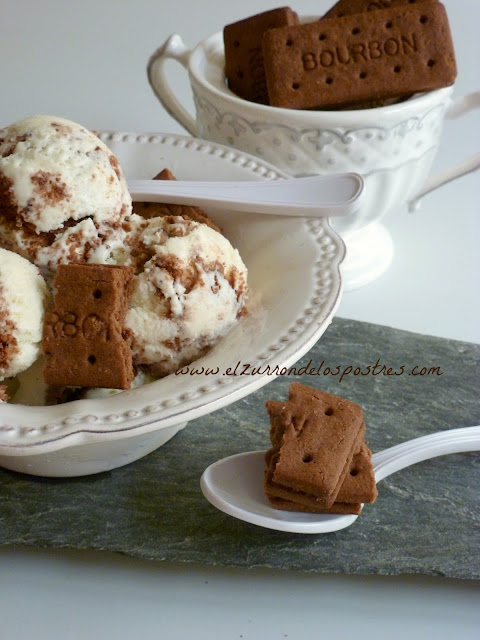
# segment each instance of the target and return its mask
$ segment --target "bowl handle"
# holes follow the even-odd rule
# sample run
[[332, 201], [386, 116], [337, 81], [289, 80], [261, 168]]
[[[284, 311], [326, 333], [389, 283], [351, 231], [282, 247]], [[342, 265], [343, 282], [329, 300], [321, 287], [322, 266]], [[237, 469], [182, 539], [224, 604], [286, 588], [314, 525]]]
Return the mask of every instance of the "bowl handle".
[[[468, 159], [430, 178], [420, 192], [416, 194], [414, 198], [408, 202], [408, 210], [411, 212], [418, 210], [421, 201], [424, 196], [443, 185], [471, 172], [480, 169], [480, 153], [474, 155]], [[463, 116], [472, 110], [480, 107], [480, 90], [457, 98], [450, 106], [446, 115], [446, 119], [454, 119]]]
[[165, 67], [166, 61], [170, 59], [176, 60], [187, 70], [192, 50], [185, 45], [180, 35], [173, 34], [151, 55], [147, 67], [147, 73], [149, 82], [155, 94], [168, 113], [193, 136], [197, 136], [197, 132], [195, 120], [192, 116], [179, 101], [172, 90], [167, 79]]

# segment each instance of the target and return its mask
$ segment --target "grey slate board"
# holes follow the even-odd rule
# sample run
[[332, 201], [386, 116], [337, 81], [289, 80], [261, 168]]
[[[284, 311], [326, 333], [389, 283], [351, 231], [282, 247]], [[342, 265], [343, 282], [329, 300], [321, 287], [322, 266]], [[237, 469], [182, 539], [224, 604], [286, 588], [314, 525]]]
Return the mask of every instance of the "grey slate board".
[[[98, 475], [76, 479], [47, 479], [30, 477], [0, 469], [0, 544], [116, 551], [141, 558], [237, 567], [270, 567], [322, 573], [381, 574], [417, 573], [469, 579], [480, 579], [480, 453], [457, 454], [427, 461], [394, 474], [379, 484], [379, 499], [372, 505], [368, 505], [351, 528], [325, 535], [286, 534], [250, 525], [219, 512], [202, 497], [198, 480], [206, 467], [219, 458], [242, 451], [268, 448], [268, 421], [263, 403], [268, 398], [284, 399], [293, 379], [348, 398], [364, 407], [370, 448], [376, 451], [411, 438], [450, 428], [480, 424], [480, 403], [478, 383], [480, 346], [415, 334], [386, 327], [336, 318], [316, 346], [297, 364], [328, 367], [373, 367], [378, 360], [398, 373], [404, 365], [404, 375], [346, 375], [342, 381], [331, 375], [281, 377], [237, 403], [191, 423], [158, 451], [126, 467]], [[414, 366], [439, 367], [442, 375], [414, 376], [407, 374]]]

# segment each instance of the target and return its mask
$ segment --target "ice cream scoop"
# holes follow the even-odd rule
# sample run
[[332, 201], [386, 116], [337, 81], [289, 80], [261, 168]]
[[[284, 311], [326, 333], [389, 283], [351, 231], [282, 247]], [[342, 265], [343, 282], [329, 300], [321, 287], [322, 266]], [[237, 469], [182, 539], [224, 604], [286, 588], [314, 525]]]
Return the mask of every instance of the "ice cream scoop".
[[115, 156], [94, 133], [74, 122], [53, 116], [37, 115], [14, 123], [0, 131], [0, 242], [3, 247], [12, 250], [29, 259], [47, 274], [55, 270], [57, 264], [68, 262], [108, 262], [113, 248], [122, 244], [125, 233], [123, 225], [131, 214], [131, 199], [123, 173]]
[[0, 381], [14, 376], [27, 369], [36, 359], [40, 351], [42, 335], [44, 307], [49, 295], [46, 284], [37, 267], [24, 258], [12, 252], [0, 248]]
[[126, 328], [132, 332], [132, 347], [134, 364], [144, 366], [154, 375], [166, 375], [201, 356], [228, 332], [245, 310], [247, 290], [247, 270], [238, 252], [223, 235], [204, 224], [174, 216], [160, 217], [144, 221], [133, 215], [132, 221], [137, 220], [138, 227], [128, 237], [131, 248], [130, 257], [136, 269], [134, 288], [126, 318]]

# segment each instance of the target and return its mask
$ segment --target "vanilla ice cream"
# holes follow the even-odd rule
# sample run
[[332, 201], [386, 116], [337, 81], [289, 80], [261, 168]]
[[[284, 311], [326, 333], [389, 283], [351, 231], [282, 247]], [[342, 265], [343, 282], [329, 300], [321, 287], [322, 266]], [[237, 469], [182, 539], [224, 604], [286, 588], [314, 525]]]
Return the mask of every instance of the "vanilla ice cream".
[[44, 307], [49, 295], [46, 284], [37, 267], [21, 256], [4, 249], [0, 249], [0, 381], [16, 375], [25, 370], [35, 361], [40, 352], [42, 336]]
[[229, 331], [244, 312], [247, 292], [247, 270], [238, 253], [224, 236], [204, 224], [174, 216], [142, 220], [134, 215], [131, 220], [137, 224], [129, 239], [131, 247], [131, 260], [136, 269], [134, 289], [126, 319], [126, 327], [133, 333], [132, 347], [134, 364], [143, 366], [156, 375], [166, 375], [201, 356]]
[[108, 148], [97, 136], [80, 125], [62, 118], [41, 115], [27, 118], [0, 130], [0, 245], [25, 257], [41, 268], [43, 274], [50, 275], [59, 263], [76, 262], [108, 263], [115, 248], [122, 245], [125, 237], [124, 224], [131, 214], [132, 204], [126, 181], [116, 158]]

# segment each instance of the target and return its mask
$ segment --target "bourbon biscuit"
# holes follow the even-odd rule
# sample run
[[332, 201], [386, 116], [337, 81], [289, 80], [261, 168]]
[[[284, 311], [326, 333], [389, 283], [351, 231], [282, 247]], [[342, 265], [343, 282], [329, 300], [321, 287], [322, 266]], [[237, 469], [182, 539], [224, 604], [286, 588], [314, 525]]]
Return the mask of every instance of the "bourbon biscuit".
[[[155, 217], [178, 216], [204, 224], [221, 233], [221, 229], [212, 221], [204, 210], [199, 207], [191, 205], [184, 205], [172, 203], [140, 202], [133, 202], [133, 212], [148, 220]], [[156, 180], [177, 180], [174, 175], [169, 169], [165, 168], [152, 179]]]
[[275, 450], [279, 449], [281, 445], [286, 427], [286, 421], [283, 412], [284, 402], [276, 401], [268, 401], [266, 404], [270, 419], [270, 438], [272, 446]]
[[[408, 95], [392, 98], [379, 99], [375, 100], [371, 100], [363, 102], [359, 102], [345, 107], [340, 108], [346, 110], [351, 110], [370, 109], [397, 104], [406, 100], [410, 98], [412, 94], [408, 94]], [[331, 107], [330, 110], [339, 110], [339, 108], [335, 107]], [[329, 110], [327, 107], [323, 110]]]
[[72, 387], [48, 385], [45, 392], [45, 406], [52, 406], [66, 403], [86, 398], [87, 393], [87, 389], [82, 387]]
[[353, 457], [349, 470], [340, 488], [332, 508], [339, 504], [343, 505], [341, 511], [332, 511], [321, 504], [315, 495], [308, 494], [290, 489], [274, 482], [273, 477], [274, 470], [278, 455], [273, 449], [269, 450], [269, 454], [266, 458], [267, 468], [265, 474], [265, 480], [264, 487], [266, 496], [269, 498], [286, 500], [303, 507], [301, 510], [316, 512], [337, 512], [348, 513], [347, 505], [353, 505], [351, 513], [356, 513], [356, 504], [375, 502], [377, 492], [371, 458], [371, 452], [363, 440], [359, 451]]
[[262, 44], [262, 38], [265, 31], [272, 28], [298, 24], [298, 15], [288, 7], [283, 7], [264, 12], [225, 26], [223, 33], [225, 52], [225, 73], [229, 87], [233, 92], [243, 99], [268, 105], [268, 96], [263, 63]]
[[[396, 7], [408, 4], [423, 2], [438, 2], [438, 0], [344, 0], [339, 0], [321, 19], [342, 17], [348, 15], [368, 11], [378, 10]], [[368, 109], [391, 105], [405, 100], [412, 96], [408, 93], [407, 95], [391, 98], [371, 100], [348, 107], [350, 109]]]
[[[270, 438], [272, 445], [272, 451], [277, 452], [281, 446], [283, 440], [283, 436], [288, 425], [288, 420], [284, 417], [287, 415], [285, 412], [286, 403], [281, 401], [267, 401], [266, 404], [270, 419]], [[360, 441], [353, 454], [359, 453], [363, 444]], [[300, 429], [302, 425], [301, 421], [299, 425], [298, 418], [297, 419], [297, 425]], [[324, 393], [317, 390], [318, 393]], [[362, 429], [365, 430], [365, 424]], [[304, 388], [309, 389], [309, 386]]]
[[336, 501], [348, 503], [351, 502], [372, 503], [376, 500], [378, 493], [371, 458], [371, 452], [364, 440], [361, 446], [360, 451], [353, 456], [349, 471], [346, 475], [344, 480], [337, 495]]
[[456, 66], [452, 40], [445, 8], [440, 2], [420, 2], [394, 8], [371, 11], [294, 26], [271, 29], [264, 34], [263, 42], [264, 63], [270, 104], [279, 107], [301, 109], [339, 108], [364, 102], [383, 100], [422, 91], [428, 91], [453, 84], [456, 76]]
[[352, 461], [353, 456], [358, 450], [362, 441], [365, 429], [362, 409], [357, 405], [343, 398], [297, 383], [291, 383], [288, 401], [284, 403], [266, 402], [267, 410], [271, 418], [283, 425], [284, 431], [273, 475], [273, 481], [292, 489], [316, 496], [321, 506], [328, 507], [334, 502]]
[[439, 0], [339, 0], [328, 12], [324, 14], [322, 19], [343, 17], [344, 16], [362, 12], [392, 8], [409, 4], [411, 5], [423, 2], [436, 2]]
[[360, 515], [362, 507], [362, 503], [348, 503], [334, 502], [329, 508], [323, 507], [317, 504], [309, 506], [304, 504], [283, 498], [267, 496], [271, 505], [276, 509], [281, 510], [302, 512], [315, 513], [344, 514]]
[[44, 353], [49, 356], [42, 371], [46, 384], [58, 386], [69, 386], [128, 389], [134, 376], [129, 335], [124, 329], [124, 322], [133, 285], [133, 267], [87, 264], [66, 264], [59, 266], [53, 283], [56, 290], [53, 310], [45, 315], [42, 347]]

